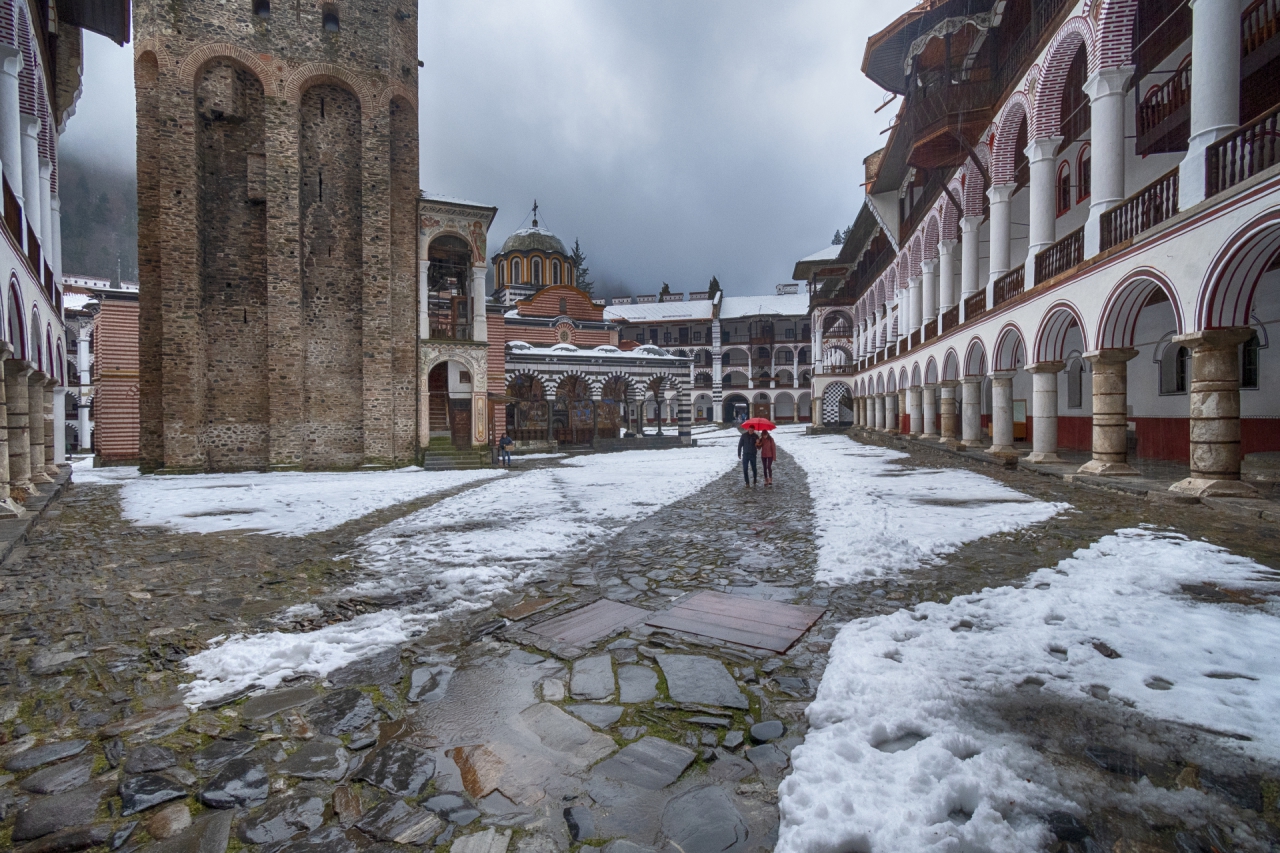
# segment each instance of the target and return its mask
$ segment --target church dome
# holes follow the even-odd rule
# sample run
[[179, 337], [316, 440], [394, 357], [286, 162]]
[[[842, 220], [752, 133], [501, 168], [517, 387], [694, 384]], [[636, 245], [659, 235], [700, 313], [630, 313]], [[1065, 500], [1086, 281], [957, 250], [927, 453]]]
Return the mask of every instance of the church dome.
[[541, 251], [549, 253], [558, 253], [565, 256], [569, 254], [561, 240], [545, 229], [538, 226], [535, 219], [533, 227], [520, 229], [509, 236], [502, 246], [501, 253], [503, 254], [514, 251]]

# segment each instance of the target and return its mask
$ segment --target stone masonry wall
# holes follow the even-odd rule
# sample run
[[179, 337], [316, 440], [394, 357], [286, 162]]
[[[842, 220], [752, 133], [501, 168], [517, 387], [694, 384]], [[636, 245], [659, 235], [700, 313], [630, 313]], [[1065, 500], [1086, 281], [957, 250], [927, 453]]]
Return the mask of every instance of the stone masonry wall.
[[167, 471], [283, 467], [329, 468], [411, 462], [416, 444], [413, 256], [398, 251], [398, 205], [412, 223], [417, 199], [417, 13], [414, 4], [338, 3], [339, 31], [324, 30], [321, 3], [276, 1], [268, 17], [254, 16], [251, 0], [139, 0], [134, 7], [138, 125], [141, 403], [141, 456], [145, 469]]

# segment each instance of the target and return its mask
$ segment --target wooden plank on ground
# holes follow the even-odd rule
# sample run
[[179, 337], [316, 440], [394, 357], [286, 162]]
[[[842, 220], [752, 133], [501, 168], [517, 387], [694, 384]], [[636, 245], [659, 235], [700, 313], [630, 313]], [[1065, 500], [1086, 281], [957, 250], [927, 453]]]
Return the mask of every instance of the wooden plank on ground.
[[605, 598], [591, 604], [526, 628], [530, 632], [575, 646], [585, 647], [617, 630], [641, 623], [651, 612]]
[[781, 653], [790, 648], [825, 612], [824, 608], [801, 606], [706, 591], [680, 602], [668, 610], [655, 614], [646, 620], [647, 625], [713, 638]]

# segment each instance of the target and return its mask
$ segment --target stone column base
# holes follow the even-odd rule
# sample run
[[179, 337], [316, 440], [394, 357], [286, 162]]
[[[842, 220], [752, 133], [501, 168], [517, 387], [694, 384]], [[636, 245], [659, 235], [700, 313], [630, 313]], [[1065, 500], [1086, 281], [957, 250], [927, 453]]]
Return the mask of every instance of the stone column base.
[[1015, 457], [1019, 455], [1015, 448], [1011, 445], [996, 445], [994, 444], [984, 451], [989, 455], [1003, 457]]
[[17, 518], [22, 517], [23, 511], [20, 505], [10, 496], [5, 496], [0, 499], [0, 519], [7, 518]]
[[1063, 464], [1065, 461], [1056, 452], [1048, 453], [1034, 451], [1027, 456], [1027, 461], [1034, 464]]
[[953, 450], [964, 450], [965, 448], [964, 442], [957, 438], [953, 437], [937, 437], [938, 444]]
[[1086, 463], [1079, 468], [1077, 473], [1098, 476], [1135, 476], [1141, 473], [1125, 462], [1110, 462], [1094, 459]]
[[985, 445], [981, 439], [976, 439], [974, 440], [960, 441], [959, 445], [966, 449], [984, 449]]
[[1170, 491], [1186, 494], [1201, 498], [1209, 497], [1261, 498], [1261, 496], [1253, 486], [1238, 480], [1229, 480], [1189, 477], [1170, 486]]
[[31, 484], [50, 484], [54, 482], [54, 479], [44, 472], [43, 463], [39, 467], [34, 469], [30, 477]]

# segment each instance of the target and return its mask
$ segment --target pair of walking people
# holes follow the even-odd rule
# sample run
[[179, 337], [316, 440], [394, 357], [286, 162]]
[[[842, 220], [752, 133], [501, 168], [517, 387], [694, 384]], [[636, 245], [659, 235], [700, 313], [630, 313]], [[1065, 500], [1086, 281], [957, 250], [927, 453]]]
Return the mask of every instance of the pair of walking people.
[[756, 432], [753, 428], [747, 427], [740, 437], [738, 448], [738, 456], [742, 463], [744, 480], [747, 486], [758, 484], [758, 474], [756, 460], [758, 453], [764, 470], [766, 486], [772, 485], [772, 474], [773, 464], [776, 457], [776, 443], [768, 431]]

